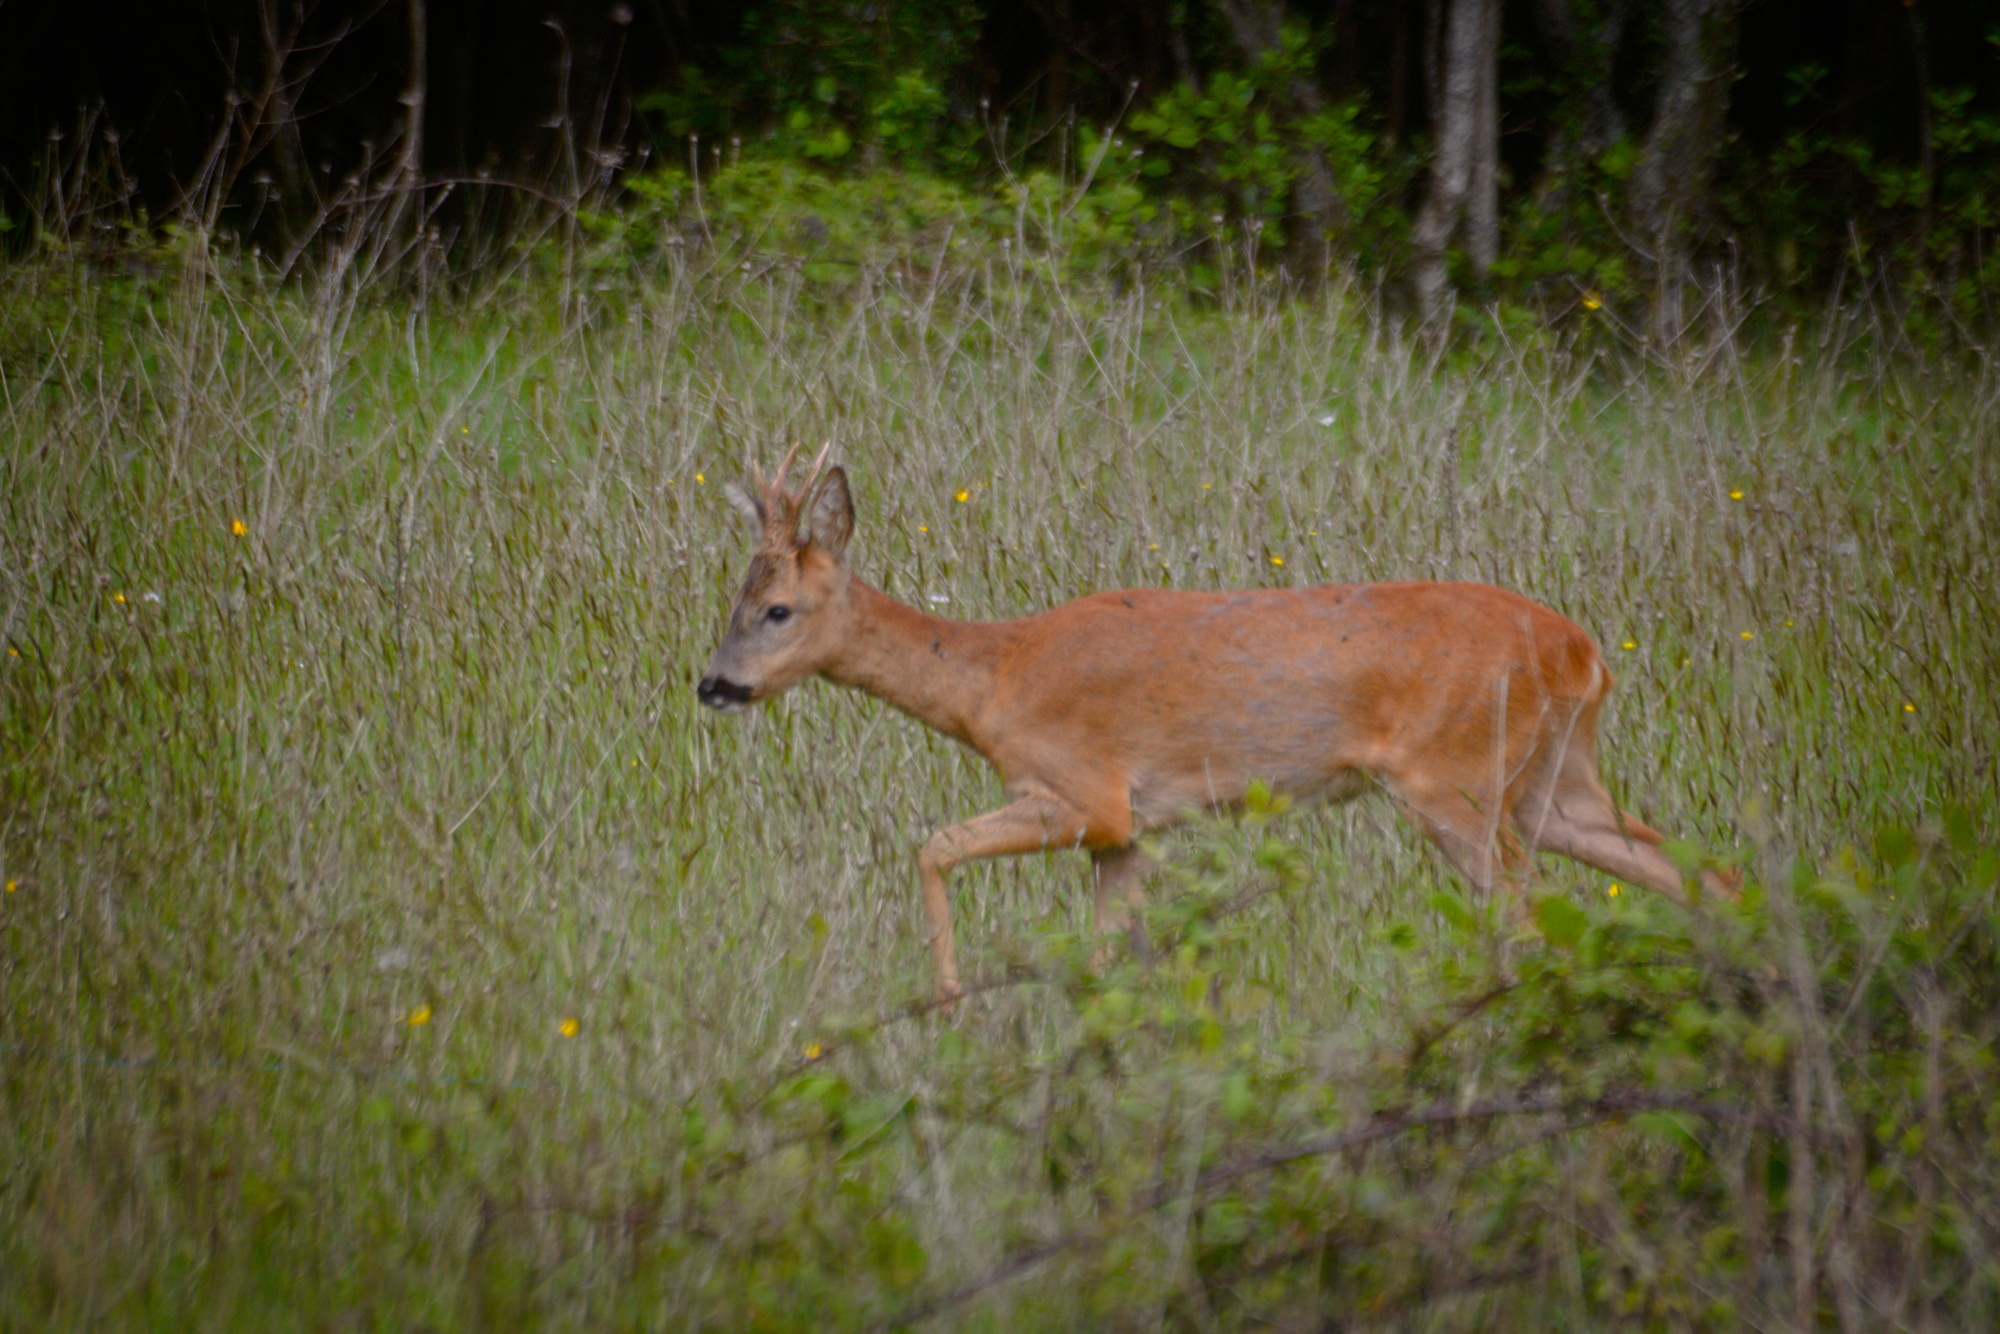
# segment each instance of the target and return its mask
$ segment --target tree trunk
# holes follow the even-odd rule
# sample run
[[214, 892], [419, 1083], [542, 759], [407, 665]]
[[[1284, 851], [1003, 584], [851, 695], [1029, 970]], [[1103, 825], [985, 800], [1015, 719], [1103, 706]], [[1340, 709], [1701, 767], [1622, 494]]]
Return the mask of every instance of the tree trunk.
[[1389, 83], [1386, 98], [1386, 136], [1390, 144], [1400, 146], [1407, 135], [1409, 70], [1408, 37], [1412, 14], [1408, 5], [1399, 4], [1393, 7], [1389, 40], [1387, 66]]
[[1501, 0], [1486, 0], [1483, 9], [1474, 98], [1471, 157], [1464, 234], [1467, 256], [1474, 274], [1482, 281], [1498, 258], [1499, 239], [1497, 207], [1498, 141], [1497, 62], [1501, 13]]
[[1558, 215], [1568, 212], [1578, 181], [1589, 164], [1626, 137], [1628, 127], [1611, 91], [1615, 63], [1633, 6], [1633, 0], [1611, 0], [1595, 23], [1582, 20], [1572, 11], [1571, 0], [1537, 0], [1531, 8], [1560, 80], [1572, 93], [1552, 129], [1545, 156], [1545, 164], [1534, 193], [1543, 212]]
[[[1315, 272], [1323, 268], [1333, 244], [1346, 225], [1346, 209], [1326, 154], [1311, 145], [1301, 145], [1296, 151], [1297, 179], [1293, 188], [1293, 207], [1301, 222], [1298, 239]], [[1280, 47], [1283, 41], [1283, 9], [1281, 0], [1218, 0], [1218, 6], [1241, 53], [1251, 63]], [[1320, 114], [1326, 106], [1319, 89], [1309, 78], [1295, 76], [1282, 91], [1291, 117], [1300, 120]]]
[[1655, 285], [1654, 329], [1665, 340], [1677, 336], [1681, 328], [1680, 298], [1692, 234], [1708, 210], [1711, 176], [1720, 148], [1735, 46], [1738, 0], [1665, 0], [1664, 24], [1666, 43], [1654, 117], [1628, 183], [1626, 204], [1630, 223], [1649, 252]]
[[1439, 31], [1432, 115], [1433, 151], [1429, 187], [1413, 228], [1414, 264], [1413, 285], [1423, 323], [1436, 328], [1449, 317], [1452, 302], [1447, 259], [1448, 245], [1463, 227], [1466, 252], [1476, 275], [1483, 277], [1497, 255], [1497, 56], [1500, 15], [1499, 0], [1450, 0]]
[[1075, 112], [1071, 88], [1070, 61], [1076, 46], [1074, 18], [1069, 0], [1038, 0], [1029, 7], [1042, 21], [1050, 36], [1052, 56], [1045, 70], [1043, 94], [1046, 115], [1051, 122], [1064, 122]]
[[400, 145], [383, 235], [393, 234], [399, 227], [413, 195], [421, 182], [425, 107], [428, 71], [427, 16], [425, 0], [406, 0], [409, 71], [404, 90], [399, 99], [405, 109]]

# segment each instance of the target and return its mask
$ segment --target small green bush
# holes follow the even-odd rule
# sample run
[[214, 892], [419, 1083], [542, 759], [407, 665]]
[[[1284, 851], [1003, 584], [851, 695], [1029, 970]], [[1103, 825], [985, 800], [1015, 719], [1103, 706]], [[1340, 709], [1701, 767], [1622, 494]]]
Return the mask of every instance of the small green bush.
[[[717, 1274], [738, 1274], [775, 1254], [817, 1276], [781, 1285], [795, 1306], [774, 1309], [775, 1289], [712, 1288], [720, 1322], [904, 1319], [990, 1301], [1042, 1321], [1290, 1326], [1457, 1312], [1486, 1327], [1600, 1328], [1613, 1323], [1739, 1325], [1878, 1308], [1897, 1294], [1975, 1322], [2000, 1310], [1979, 1204], [2000, 1189], [1992, 1148], [2000, 1081], [1988, 1039], [2000, 1017], [2000, 854], [1955, 811], [1939, 830], [1885, 830], [1874, 857], [1790, 866], [1772, 887], [1751, 880], [1741, 900], [1675, 908], [1652, 895], [1540, 900], [1537, 932], [1512, 934], [1508, 914], [1443, 895], [1429, 906], [1450, 928], [1439, 941], [1429, 925], [1387, 927], [1409, 987], [1402, 1026], [1358, 1047], [1279, 1023], [1286, 984], [1259, 971], [1261, 944], [1307, 880], [1298, 852], [1263, 828], [1272, 807], [1254, 802], [1245, 829], [1212, 827], [1145, 919], [1154, 957], [1094, 975], [1083, 962], [1092, 942], [1050, 933], [994, 987], [1040, 987], [1063, 1004], [1034, 1034], [972, 1020], [945, 1036], [923, 1093], [872, 1084], [873, 1051], [909, 1020], [830, 1030], [803, 1045], [797, 1070], [768, 1088], [719, 1091], [733, 1134], [693, 1111], [687, 1172], [708, 1183], [687, 1206], [712, 1236]], [[926, 1285], [924, 1250], [895, 1203], [921, 1181], [934, 1142], [977, 1138], [999, 1167], [979, 1203], [1005, 1254], [982, 1278]], [[778, 1214], [753, 1203], [776, 1194], [792, 1202]], [[999, 1287], [1042, 1273], [1002, 1302]]]

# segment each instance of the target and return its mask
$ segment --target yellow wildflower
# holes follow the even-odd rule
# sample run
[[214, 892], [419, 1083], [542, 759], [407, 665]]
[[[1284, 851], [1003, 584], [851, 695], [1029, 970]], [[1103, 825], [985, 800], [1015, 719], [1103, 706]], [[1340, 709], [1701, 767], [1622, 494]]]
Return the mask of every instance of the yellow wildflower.
[[1621, 647], [1626, 650], [1636, 650], [1638, 646], [1636, 639], [1628, 638], [1622, 642]]
[[695, 479], [698, 484], [705, 484], [705, 475], [701, 472], [697, 472], [695, 475]]
[[5, 892], [9, 894], [15, 893], [18, 888], [18, 880], [14, 879], [8, 879], [5, 883]]
[[812, 1061], [819, 1059], [822, 1054], [822, 1047], [818, 1042], [807, 1043], [803, 1050], [804, 1059]]
[[232, 535], [240, 537], [247, 535], [248, 529], [244, 521], [239, 518], [231, 521], [230, 530]]
[[1270, 561], [1273, 566], [1282, 567], [1285, 563], [1283, 556], [1274, 554], [1270, 557]]
[[1911, 702], [1905, 702], [1902, 709], [1907, 713], [1914, 714], [1916, 711], [1916, 706]]
[[1622, 886], [1618, 883], [1613, 881], [1606, 890], [1607, 897], [1616, 897], [1620, 895]]
[[1602, 298], [1598, 292], [1591, 290], [1585, 292], [1580, 300], [1585, 309], [1594, 311], [1600, 309], [1602, 305]]
[[409, 1011], [406, 1020], [407, 1025], [411, 1027], [420, 1027], [429, 1023], [432, 1017], [432, 1007], [428, 1004], [420, 1004]]
[[1741, 501], [1744, 497], [1744, 492], [1739, 488], [1732, 488], [1729, 493], [1730, 500]]
[[969, 488], [961, 488], [954, 494], [954, 499], [960, 503], [965, 503], [969, 502], [970, 496]]
[[927, 534], [929, 531], [928, 527], [924, 525], [920, 525], [918, 531]]
[[120, 591], [115, 591], [112, 595], [112, 600], [114, 603], [123, 604], [127, 601], [126, 596]]
[[1753, 632], [1747, 631], [1740, 632], [1740, 638], [1745, 641], [1751, 641], [1754, 637]]
[[573, 1017], [564, 1017], [558, 1025], [558, 1031], [563, 1038], [574, 1038], [580, 1030], [579, 1021]]

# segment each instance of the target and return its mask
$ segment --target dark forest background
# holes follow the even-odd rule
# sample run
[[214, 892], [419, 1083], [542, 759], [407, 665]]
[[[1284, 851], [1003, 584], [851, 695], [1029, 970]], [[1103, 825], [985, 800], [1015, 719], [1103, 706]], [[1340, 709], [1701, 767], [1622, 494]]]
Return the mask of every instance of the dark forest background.
[[[0, 1331], [494, 1329], [1711, 1331], [2000, 1330], [2000, 257], [2000, 0], [732, 0], [0, 1]], [[1741, 900], [1657, 895], [1524, 847], [1561, 829], [1491, 839], [1505, 888], [1482, 894], [1384, 802], [1292, 814], [1269, 793], [1163, 839], [1136, 950], [1092, 933], [1084, 856], [1058, 848], [954, 873], [968, 997], [937, 1015], [917, 864], [1003, 789], [947, 740], [855, 693], [808, 686], [754, 719], [718, 719], [696, 697], [751, 549], [723, 483], [797, 446], [851, 469], [859, 576], [937, 616], [1013, 617], [1104, 589], [1273, 590], [1339, 580], [1492, 581], [1576, 618], [1619, 680], [1603, 718], [1603, 774], [1620, 807], [1673, 831], [1677, 866], [1741, 871]], [[1473, 626], [1412, 627], [1459, 666], [1328, 644], [1296, 711], [1244, 710], [1290, 756], [1315, 716], [1389, 714], [1382, 761], [1449, 796], [1478, 735], [1436, 691], [1484, 647]], [[1592, 754], [1510, 670], [1462, 706]], [[1282, 654], [1194, 681], [1221, 711], [1274, 687]], [[1307, 689], [1352, 671], [1352, 700]]]
[[1681, 276], [1711, 264], [1771, 289], [1823, 293], [1856, 267], [1947, 298], [1965, 316], [1988, 315], [2000, 205], [2000, 0], [1439, 0], [1402, 4], [1373, 0], [752, 0], [748, 3], [406, 0], [351, 4], [240, 0], [154, 5], [0, 1], [0, 199], [15, 247], [79, 228], [195, 214], [220, 231], [279, 248], [324, 227], [333, 203], [391, 179], [424, 188], [434, 221], [489, 234], [546, 211], [628, 197], [631, 181], [725, 176], [750, 161], [828, 179], [920, 180], [973, 197], [1034, 178], [1093, 199], [1100, 237], [1185, 257], [1229, 238], [1254, 238], [1261, 259], [1310, 273], [1331, 259], [1388, 276], [1433, 315], [1465, 289], [1586, 294], [1623, 288], [1669, 302]]

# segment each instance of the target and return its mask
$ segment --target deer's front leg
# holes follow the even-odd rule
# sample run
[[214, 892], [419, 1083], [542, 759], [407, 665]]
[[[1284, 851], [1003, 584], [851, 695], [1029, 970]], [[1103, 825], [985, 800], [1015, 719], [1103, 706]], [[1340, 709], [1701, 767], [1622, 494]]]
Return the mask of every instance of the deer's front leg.
[[1024, 797], [998, 810], [940, 831], [929, 840], [918, 859], [925, 910], [931, 936], [937, 999], [947, 1006], [963, 994], [957, 972], [949, 898], [945, 878], [952, 869], [970, 860], [1076, 846], [1084, 843], [1089, 821], [1066, 803], [1052, 797]]

